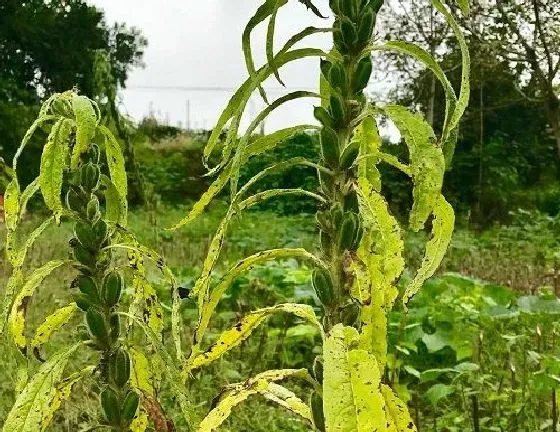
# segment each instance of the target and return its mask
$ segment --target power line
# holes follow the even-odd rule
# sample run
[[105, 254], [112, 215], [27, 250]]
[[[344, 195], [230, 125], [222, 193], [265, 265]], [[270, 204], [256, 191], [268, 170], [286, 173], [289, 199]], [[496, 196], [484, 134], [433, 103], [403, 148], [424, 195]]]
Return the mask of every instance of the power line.
[[[233, 92], [237, 91], [239, 87], [213, 86], [175, 86], [153, 85], [139, 85], [135, 86], [127, 86], [125, 90], [152, 90], [175, 91], [198, 92]], [[272, 87], [270, 88], [265, 88], [265, 92], [276, 93], [281, 93], [293, 91], [317, 91], [317, 88], [295, 87]]]

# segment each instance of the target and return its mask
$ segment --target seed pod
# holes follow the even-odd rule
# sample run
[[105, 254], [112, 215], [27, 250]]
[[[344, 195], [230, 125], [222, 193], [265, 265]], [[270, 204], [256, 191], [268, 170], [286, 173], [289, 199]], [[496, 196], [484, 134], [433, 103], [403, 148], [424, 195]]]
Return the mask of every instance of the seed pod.
[[318, 268], [314, 270], [312, 277], [312, 284], [318, 297], [322, 304], [327, 305], [331, 304], [334, 299], [334, 288], [330, 272], [326, 269]]
[[353, 241], [353, 243], [351, 249], [353, 250], [357, 250], [359, 246], [363, 236], [364, 231], [363, 229], [363, 225], [359, 217], [358, 216], [357, 222], [358, 220], [358, 227], [357, 225], [356, 235]]
[[123, 402], [121, 411], [123, 419], [128, 423], [128, 422], [132, 421], [136, 414], [139, 404], [139, 397], [137, 393], [133, 390], [129, 390]]
[[110, 369], [111, 376], [115, 384], [120, 388], [124, 388], [130, 378], [130, 358], [128, 353], [125, 349], [121, 347], [111, 358]]
[[323, 408], [323, 401], [321, 396], [318, 392], [314, 391], [311, 396], [311, 407], [314, 427], [321, 432], [325, 432], [325, 422]]
[[313, 369], [313, 375], [316, 380], [321, 384], [322, 384], [323, 380], [323, 360], [322, 356], [316, 356], [314, 360]]
[[98, 300], [98, 290], [96, 282], [91, 277], [82, 275], [75, 280], [75, 283], [79, 290], [88, 297], [93, 300]]
[[341, 14], [353, 20], [356, 18], [357, 14], [357, 4], [356, 6], [357, 1], [355, 0], [340, 0], [340, 10]]
[[321, 59], [320, 62], [320, 66], [321, 72], [325, 78], [326, 79], [328, 80], [329, 78], [330, 70], [332, 66], [332, 64], [331, 62], [327, 60]]
[[334, 30], [333, 31], [333, 39], [334, 45], [337, 51], [340, 52], [345, 52], [347, 48], [343, 38], [342, 31], [339, 27], [341, 25], [339, 25], [336, 20], [333, 26]]
[[86, 215], [88, 220], [93, 223], [97, 222], [97, 221], [100, 217], [99, 205], [99, 201], [97, 197], [93, 196], [87, 205]]
[[110, 318], [110, 322], [111, 340], [115, 341], [119, 339], [120, 333], [120, 318], [118, 314], [112, 314]]
[[119, 272], [113, 271], [106, 276], [103, 282], [101, 290], [101, 297], [105, 303], [108, 307], [112, 307], [118, 303], [120, 299], [122, 291], [123, 285], [123, 279]]
[[340, 167], [345, 170], [353, 166], [359, 154], [360, 148], [360, 143], [357, 141], [351, 141], [346, 147], [343, 151], [340, 157]]
[[94, 143], [89, 147], [85, 155], [86, 160], [88, 160], [95, 165], [98, 165], [100, 160], [100, 150], [98, 145]]
[[329, 0], [329, 4], [330, 8], [334, 13], [334, 14], [339, 15], [340, 13], [340, 8], [339, 3], [340, 5], [340, 0]]
[[384, 3], [384, 0], [371, 0], [371, 2], [370, 4], [373, 9], [373, 10], [376, 14], [380, 10]]
[[120, 410], [119, 403], [117, 395], [115, 391], [109, 387], [107, 387], [102, 391], [100, 395], [103, 414], [107, 422], [111, 425], [118, 425], [120, 422]]
[[87, 204], [87, 200], [85, 196], [81, 190], [75, 186], [71, 185], [66, 195], [66, 206], [71, 210], [80, 214], [84, 214]]
[[318, 211], [316, 214], [316, 220], [317, 224], [320, 229], [327, 230], [331, 228], [330, 214], [326, 211]]
[[371, 40], [375, 24], [376, 15], [373, 10], [369, 5], [364, 11], [361, 16], [358, 27], [357, 39], [359, 44], [363, 45], [367, 44]]
[[335, 131], [330, 128], [325, 126], [321, 131], [320, 136], [321, 152], [324, 160], [327, 166], [334, 168], [338, 166], [340, 155], [339, 142], [339, 138]]
[[321, 171], [320, 173], [319, 171], [319, 178], [321, 189], [322, 192], [326, 195], [330, 195], [334, 187], [335, 179], [331, 174], [327, 173]]
[[81, 244], [77, 244], [73, 249], [73, 255], [76, 260], [82, 264], [87, 267], [91, 267], [95, 265], [96, 260], [95, 259], [95, 255], [91, 251], [87, 249]]
[[337, 203], [332, 206], [330, 210], [331, 218], [333, 224], [336, 230], [340, 228], [344, 213], [343, 208], [340, 203]]
[[341, 312], [341, 320], [344, 325], [349, 326], [353, 326], [357, 323], [360, 313], [360, 308], [358, 304], [353, 303], [344, 307]]
[[360, 92], [364, 90], [367, 86], [369, 82], [372, 72], [373, 67], [371, 57], [369, 56], [364, 58], [358, 63], [354, 77], [353, 85], [355, 92]]
[[330, 112], [335, 124], [339, 124], [344, 123], [346, 115], [346, 107], [344, 99], [340, 93], [336, 92], [332, 92], [330, 98]]
[[330, 69], [329, 73], [328, 78], [330, 84], [333, 89], [337, 89], [344, 90], [346, 86], [346, 76], [344, 68], [338, 63], [334, 63]]
[[344, 210], [347, 211], [351, 211], [357, 213], [359, 212], [359, 202], [357, 193], [355, 190], [351, 190], [344, 198]]
[[99, 187], [100, 173], [99, 167], [95, 165], [90, 162], [81, 168], [81, 176], [80, 181], [81, 185], [86, 191], [91, 192], [95, 191]]
[[338, 246], [340, 251], [348, 250], [351, 249], [354, 244], [354, 241], [356, 237], [358, 226], [358, 218], [356, 214], [352, 212], [345, 212], [342, 223], [338, 235]]
[[78, 294], [74, 294], [74, 300], [76, 304], [82, 311], [86, 312], [91, 308], [93, 307], [93, 303], [89, 297], [82, 293]]
[[108, 234], [108, 226], [107, 224], [104, 220], [100, 219], [92, 225], [92, 229], [95, 236], [95, 242], [98, 248], [102, 246], [105, 242], [107, 240]]
[[354, 48], [358, 40], [358, 36], [357, 29], [353, 22], [349, 18], [343, 17], [341, 20], [340, 28], [342, 33], [342, 38], [345, 44], [349, 48]]
[[96, 251], [98, 248], [96, 237], [92, 229], [92, 225], [90, 223], [82, 221], [78, 221], [75, 225], [74, 232], [76, 236], [81, 244], [83, 246], [91, 251]]
[[331, 127], [329, 128], [334, 129], [334, 121], [333, 119], [325, 108], [321, 107], [315, 107], [314, 110], [314, 115], [317, 120], [324, 126], [327, 127]]
[[326, 254], [330, 254], [331, 249], [332, 245], [332, 240], [330, 235], [324, 231], [320, 231], [320, 243], [322, 251]]
[[108, 335], [109, 335], [106, 322], [104, 317], [100, 311], [95, 308], [90, 308], [86, 313], [86, 321], [90, 334], [105, 344], [108, 342]]

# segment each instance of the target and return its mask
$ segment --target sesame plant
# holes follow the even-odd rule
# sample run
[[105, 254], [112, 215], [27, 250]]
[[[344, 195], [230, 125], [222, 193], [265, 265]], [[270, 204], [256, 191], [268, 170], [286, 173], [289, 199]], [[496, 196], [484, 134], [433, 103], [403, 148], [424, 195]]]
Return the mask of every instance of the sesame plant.
[[[309, 27], [291, 37], [281, 49], [274, 50], [274, 33], [278, 12], [289, 0], [266, 0], [250, 20], [243, 34], [242, 41], [249, 77], [229, 101], [204, 149], [205, 161], [215, 180], [187, 215], [172, 228], [179, 229], [200, 216], [211, 201], [227, 186], [230, 196], [230, 205], [211, 241], [201, 272], [189, 295], [197, 301], [199, 314], [191, 351], [182, 366], [182, 379], [187, 382], [203, 367], [219, 359], [247, 339], [257, 327], [273, 314], [292, 314], [315, 325], [323, 338], [322, 353], [308, 369], [266, 371], [224, 389], [199, 427], [200, 432], [218, 429], [236, 406], [252, 395], [259, 394], [302, 417], [316, 431], [410, 431], [416, 429], [405, 404], [388, 384], [386, 379], [388, 314], [395, 305], [399, 294], [396, 284], [405, 269], [403, 231], [407, 228], [392, 215], [383, 194], [379, 164], [387, 164], [411, 178], [414, 201], [407, 226], [412, 230], [431, 229], [431, 235], [425, 246], [425, 257], [401, 296], [403, 308], [438, 267], [447, 249], [454, 227], [454, 212], [441, 193], [445, 170], [451, 162], [459, 124], [469, 99], [469, 55], [465, 40], [451, 10], [458, 10], [454, 5], [432, 0], [433, 5], [445, 18], [457, 37], [462, 54], [462, 82], [457, 95], [441, 67], [425, 50], [410, 43], [393, 41], [381, 44], [374, 41], [376, 17], [383, 5], [383, 0], [329, 0], [334, 22], [331, 28]], [[316, 200], [320, 248], [317, 252], [296, 247], [261, 251], [240, 261], [215, 282], [212, 277], [231, 221], [252, 206], [272, 198], [287, 195], [298, 195]], [[312, 306], [300, 304], [276, 304], [250, 313], [211, 342], [207, 331], [217, 306], [236, 278], [255, 266], [274, 260], [289, 257], [304, 261], [314, 267], [312, 282], [322, 306], [319, 316]], [[371, 53], [388, 50], [412, 56], [435, 74], [445, 92], [445, 121], [438, 137], [421, 115], [396, 105], [381, 106], [367, 99], [364, 93], [374, 66]], [[252, 157], [271, 150], [285, 139], [305, 131], [320, 133], [321, 160], [309, 160], [299, 157], [286, 160], [264, 169], [245, 183], [240, 185], [240, 168]], [[320, 92], [295, 91], [270, 102], [262, 85], [272, 75], [281, 83], [280, 69], [285, 65], [304, 58], [315, 58], [320, 65]], [[277, 108], [298, 98], [316, 98], [317, 104], [314, 113], [320, 125], [296, 125], [253, 139], [253, 133], [265, 118]], [[320, 190], [275, 189], [251, 194], [252, 187], [265, 177], [297, 165], [315, 167], [320, 181]], [[408, 160], [402, 161], [384, 151], [377, 124], [380, 119], [390, 119], [399, 129], [408, 150]], [[251, 46], [251, 35], [256, 26], [268, 20], [266, 63], [259, 68], [254, 64]], [[257, 90], [268, 104], [243, 133], [239, 135], [240, 123], [250, 97]], [[333, 48], [327, 52], [317, 48], [295, 48], [296, 44], [316, 33], [332, 34]], [[279, 383], [288, 379], [299, 380], [309, 391], [309, 401], [305, 401]], [[322, 13], [308, 0], [300, 0], [318, 16]], [[459, 0], [458, 5], [464, 14], [468, 11], [467, 0]], [[221, 142], [223, 130], [229, 123], [229, 128]]]
[[[100, 402], [99, 417], [95, 428], [117, 431], [145, 431], [151, 419], [154, 424], [165, 417], [157, 400], [157, 393], [164, 371], [172, 383], [178, 383], [180, 378], [171, 358], [162, 347], [163, 309], [149, 281], [144, 261], [151, 260], [162, 272], [175, 291], [173, 276], [161, 258], [154, 252], [138, 243], [127, 227], [127, 178], [120, 146], [108, 128], [102, 125], [100, 112], [96, 103], [74, 90], [52, 96], [43, 104], [38, 117], [25, 136], [13, 160], [13, 177], [6, 190], [5, 201], [7, 235], [5, 251], [12, 270], [6, 290], [0, 318], [0, 332], [6, 330], [19, 366], [15, 402], [3, 425], [4, 432], [35, 432], [45, 430], [64, 401], [69, 398], [73, 387], [82, 379], [91, 384], [91, 391]], [[68, 288], [73, 301], [57, 309], [33, 330], [26, 321], [27, 311], [37, 290], [41, 288], [45, 279], [63, 267], [73, 271], [74, 279]], [[74, 235], [69, 241], [67, 259], [56, 259], [29, 271], [25, 264], [27, 252], [50, 225], [71, 223]], [[17, 176], [19, 157], [32, 136], [41, 129], [50, 131], [42, 153], [39, 176], [21, 191]], [[50, 214], [44, 222], [27, 234], [21, 227], [22, 215], [30, 198], [39, 191]], [[77, 321], [82, 322], [71, 345], [59, 352], [52, 353], [47, 347], [53, 336], [65, 326]], [[190, 415], [185, 392], [176, 384], [178, 400], [186, 418]], [[173, 334], [178, 335], [177, 309], [173, 307]], [[76, 371], [64, 374], [71, 363], [80, 365]]]

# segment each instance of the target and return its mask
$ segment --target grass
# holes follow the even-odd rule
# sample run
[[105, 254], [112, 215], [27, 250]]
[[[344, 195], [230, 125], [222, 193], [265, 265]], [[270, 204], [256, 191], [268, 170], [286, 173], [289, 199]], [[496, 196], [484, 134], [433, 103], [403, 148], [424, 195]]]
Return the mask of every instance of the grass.
[[[314, 330], [291, 318], [280, 316], [271, 319], [247, 341], [214, 365], [202, 371], [190, 382], [189, 389], [197, 415], [202, 416], [225, 385], [240, 381], [266, 369], [308, 367], [319, 350], [319, 340]], [[198, 272], [215, 229], [226, 208], [218, 202], [203, 216], [184, 229], [174, 232], [164, 230], [186, 214], [188, 207], [160, 207], [157, 212], [133, 211], [130, 216], [130, 226], [142, 242], [160, 251], [183, 285], [192, 283]], [[237, 280], [218, 310], [210, 330], [210, 338], [248, 311], [280, 302], [294, 301], [316, 304], [309, 281], [310, 270], [301, 263], [289, 260], [257, 268]], [[242, 258], [260, 250], [281, 247], [303, 247], [309, 250], [316, 250], [316, 240], [314, 215], [278, 216], [271, 212], [248, 212], [234, 222], [230, 228], [217, 272], [222, 273]], [[487, 236], [459, 230], [445, 262], [444, 270], [451, 270], [500, 282], [521, 269], [527, 270], [526, 278], [535, 277], [530, 284], [537, 285], [545, 268], [533, 259], [536, 250], [527, 253], [526, 242], [504, 241], [504, 233], [499, 248]], [[309, 429], [302, 421], [256, 396], [250, 403], [243, 404], [224, 425], [223, 431], [303, 431]], [[72, 397], [56, 417], [51, 431], [83, 431], [95, 423], [98, 413], [96, 397], [91, 380], [77, 385]], [[35, 328], [49, 313], [71, 301], [70, 283], [75, 274], [67, 268], [45, 281], [30, 304], [28, 315], [29, 329]], [[71, 227], [64, 224], [60, 227], [50, 227], [28, 255], [27, 269], [35, 268], [51, 259], [67, 256]], [[6, 417], [16, 394], [20, 356], [5, 343], [0, 348], [0, 420]], [[82, 321], [80, 315], [55, 337], [46, 350], [46, 356], [76, 340]], [[417, 266], [421, 259], [425, 234], [407, 236], [407, 261], [411, 267]], [[185, 300], [181, 310], [185, 326], [183, 330], [184, 344], [188, 347], [196, 319], [196, 309], [192, 300]], [[180, 415], [168, 391], [164, 388], [161, 395], [164, 409], [171, 418], [179, 419]], [[84, 354], [71, 363], [71, 370], [93, 361], [93, 355]], [[3, 259], [0, 263], [0, 282], [3, 287], [9, 275], [9, 267]], [[156, 282], [163, 304], [169, 304], [169, 287]], [[40, 215], [32, 215], [26, 225], [28, 229], [39, 223]], [[513, 252], [518, 244], [524, 245], [522, 251]], [[167, 336], [166, 343], [171, 351], [172, 344]], [[290, 388], [300, 391], [295, 383], [291, 383]], [[31, 365], [34, 370], [40, 363], [34, 361]], [[154, 272], [151, 277], [157, 281], [159, 276]], [[180, 420], [175, 426], [182, 431]], [[5, 235], [0, 227], [0, 239]], [[502, 259], [509, 249], [508, 259]], [[545, 229], [540, 235], [548, 235]], [[502, 265], [496, 265], [498, 258]]]

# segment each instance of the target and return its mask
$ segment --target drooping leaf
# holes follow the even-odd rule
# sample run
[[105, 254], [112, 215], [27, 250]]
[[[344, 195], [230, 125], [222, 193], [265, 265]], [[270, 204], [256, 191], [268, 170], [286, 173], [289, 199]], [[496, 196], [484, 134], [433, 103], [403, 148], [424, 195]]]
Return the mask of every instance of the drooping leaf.
[[334, 326], [324, 344], [323, 351], [324, 364], [323, 381], [323, 401], [326, 430], [330, 432], [361, 432], [384, 431], [387, 425], [384, 400], [381, 394], [381, 374], [375, 358], [365, 350], [357, 348], [359, 337], [357, 331], [353, 328], [338, 324]]
[[388, 417], [391, 417], [395, 426], [395, 430], [398, 432], [416, 432], [417, 429], [408, 410], [408, 408], [404, 402], [399, 399], [397, 395], [393, 392], [391, 388], [384, 384], [381, 384], [381, 391], [384, 398], [385, 404]]
[[414, 203], [409, 217], [411, 229], [417, 231], [421, 229], [432, 212], [435, 202], [441, 191], [445, 169], [445, 163], [442, 151], [437, 145], [436, 139], [433, 130], [429, 125], [420, 115], [411, 113], [407, 108], [394, 105], [386, 107], [384, 111], [393, 120], [403, 136], [409, 151], [411, 172], [414, 184], [413, 193]]
[[216, 430], [229, 416], [234, 408], [249, 397], [267, 389], [269, 383], [283, 380], [287, 378], [291, 378], [310, 379], [306, 369], [288, 369], [286, 370], [273, 370], [261, 373], [246, 381], [238, 384], [233, 385], [222, 393], [218, 403], [202, 421], [198, 430], [200, 432], [210, 432]]
[[[204, 159], [208, 160], [219, 140], [223, 129], [230, 120], [235, 119], [228, 133], [226, 141], [223, 146], [222, 159], [220, 163], [210, 171], [212, 173], [223, 168], [229, 162], [237, 134], [240, 119], [246, 105], [255, 88], [273, 73], [273, 68], [269, 65], [265, 65], [245, 82], [233, 96], [218, 121], [204, 149]], [[286, 64], [296, 60], [312, 57], [321, 57], [327, 55], [322, 50], [311, 48], [302, 48], [286, 52], [280, 51], [275, 57], [275, 67], [279, 68]]]
[[41, 430], [44, 419], [48, 417], [58, 392], [57, 387], [67, 363], [70, 357], [82, 343], [79, 343], [72, 346], [72, 347], [53, 356], [46, 362], [41, 367], [18, 396], [14, 405], [8, 415], [3, 427], [3, 432], [36, 432]]
[[70, 120], [66, 119], [60, 119], [53, 127], [43, 150], [40, 167], [40, 187], [46, 205], [55, 215], [58, 221], [62, 212], [62, 205], [61, 196], [63, 177], [68, 151], [70, 135], [72, 131], [72, 124]]
[[56, 386], [56, 392], [51, 402], [47, 412], [41, 424], [41, 431], [44, 432], [51, 423], [55, 413], [59, 410], [63, 403], [69, 399], [73, 386], [86, 377], [92, 374], [95, 369], [95, 366], [89, 366], [81, 370], [72, 374], [60, 382]]
[[131, 347], [128, 350], [131, 360], [131, 386], [148, 395], [155, 397], [156, 391], [159, 387], [159, 383], [162, 375], [161, 366], [159, 361], [150, 361], [147, 356], [136, 348]]
[[377, 191], [381, 191], [381, 177], [377, 167], [378, 159], [382, 142], [374, 117], [367, 117], [360, 125], [352, 138], [360, 143], [360, 149], [358, 167], [358, 177], [366, 178], [369, 182]]
[[19, 205], [19, 217], [22, 218], [26, 210], [27, 204], [29, 200], [33, 195], [39, 191], [40, 187], [40, 180], [38, 176], [34, 181], [27, 185], [23, 192], [21, 194]]
[[74, 95], [71, 100], [76, 124], [76, 139], [74, 147], [72, 151], [70, 166], [73, 170], [77, 168], [82, 154], [88, 149], [91, 140], [95, 135], [97, 124], [97, 116], [91, 100], [84, 96]]
[[[322, 326], [318, 320], [312, 307], [307, 305], [295, 304], [281, 304], [271, 307], [265, 308], [252, 312], [247, 315], [232, 328], [221, 333], [216, 343], [203, 353], [189, 360], [187, 368], [189, 371], [198, 369], [203, 366], [211, 363], [216, 360], [248, 338], [256, 328], [272, 315], [279, 312], [289, 313], [309, 321], [322, 330]], [[192, 352], [196, 353], [194, 347]]]
[[14, 156], [12, 165], [15, 172], [17, 168], [17, 163], [24, 149], [36, 131], [42, 124], [47, 122], [52, 121], [58, 120], [57, 116], [49, 115], [40, 115], [38, 119], [37, 118], [28, 130], [27, 130], [25, 135], [23, 139]]
[[186, 423], [186, 432], [193, 430], [194, 418], [193, 405], [188, 394], [188, 390], [183, 384], [184, 380], [175, 362], [164, 346], [159, 335], [152, 331], [142, 320], [135, 316], [123, 314], [135, 321], [137, 325], [141, 327], [160, 358], [164, 367], [164, 377], [167, 379], [179, 405], [184, 419]]
[[20, 190], [18, 181], [16, 177], [13, 178], [8, 185], [5, 191], [4, 198], [4, 209], [5, 223], [8, 230], [11, 231], [15, 230], [17, 226], [19, 218], [20, 196]]
[[446, 252], [454, 230], [455, 216], [452, 207], [441, 194], [436, 201], [434, 209], [434, 218], [432, 224], [432, 237], [427, 243], [424, 257], [421, 266], [413, 280], [409, 283], [404, 294], [403, 301], [405, 307], [410, 300], [420, 289], [426, 280], [430, 278], [435, 272], [439, 266]]
[[280, 385], [273, 382], [270, 382], [266, 388], [260, 392], [265, 398], [281, 406], [298, 415], [309, 422], [313, 421], [311, 410], [307, 404], [298, 397], [295, 393]]
[[[249, 158], [263, 153], [272, 149], [282, 142], [294, 135], [303, 131], [317, 129], [317, 127], [312, 125], [299, 125], [301, 126], [290, 127], [259, 138], [247, 145], [240, 163], [241, 165], [246, 162]], [[169, 229], [174, 230], [178, 229], [186, 225], [196, 219], [201, 214], [211, 201], [225, 186], [230, 178], [232, 170], [232, 164], [230, 163], [222, 170], [216, 179], [209, 188], [193, 206], [190, 212], [185, 217]]]
[[15, 268], [12, 273], [6, 285], [3, 303], [2, 306], [2, 314], [0, 318], [0, 335], [3, 334], [8, 317], [15, 295], [19, 288], [24, 282], [24, 277], [23, 272], [21, 268]]
[[[249, 21], [243, 32], [242, 39], [242, 44], [247, 70], [250, 76], [254, 76], [256, 74], [256, 70], [251, 47], [251, 34], [255, 28], [269, 17], [272, 16], [271, 20], [275, 21], [274, 17], [278, 9], [287, 4], [288, 0], [266, 0], [257, 10], [254, 16]], [[264, 101], [268, 103], [265, 91], [259, 83], [259, 91]], [[267, 35], [267, 46], [269, 42], [269, 38], [273, 38], [274, 32], [269, 30], [269, 35]], [[274, 63], [269, 60], [269, 64]], [[277, 70], [276, 68], [274, 74]]]
[[31, 349], [37, 354], [39, 349], [51, 339], [52, 335], [68, 322], [72, 317], [77, 308], [76, 303], [71, 303], [68, 305], [58, 309], [46, 318], [44, 322], [37, 327], [34, 337], [31, 342]]
[[[254, 152], [247, 152], [246, 148], [251, 139], [253, 132], [268, 116], [272, 112], [276, 109], [284, 105], [290, 101], [302, 98], [320, 98], [320, 95], [307, 91], [294, 91], [277, 99], [263, 110], [252, 122], [237, 146], [232, 163], [231, 170], [230, 193], [233, 200], [237, 192], [237, 187], [239, 176], [240, 167], [249, 157], [254, 155]], [[264, 153], [271, 145], [265, 145], [255, 149], [260, 153]], [[279, 134], [280, 138], [274, 146], [285, 139], [283, 134]]]
[[105, 220], [114, 224], [118, 224], [124, 227], [127, 225], [127, 204], [122, 199], [116, 187], [113, 183], [110, 178], [105, 175], [101, 175], [100, 182], [104, 186], [105, 208]]
[[99, 126], [100, 131], [105, 137], [105, 150], [107, 162], [112, 183], [114, 184], [118, 192], [123, 205], [126, 206], [127, 200], [127, 177], [124, 159], [120, 145], [108, 128], [104, 126]]
[[23, 352], [26, 348], [27, 343], [24, 332], [25, 326], [25, 316], [28, 303], [39, 285], [51, 272], [69, 262], [64, 260], [53, 260], [34, 271], [30, 276], [21, 289], [12, 305], [9, 321], [10, 331], [15, 344]]
[[240, 261], [221, 278], [216, 287], [212, 289], [209, 300], [203, 303], [200, 313], [200, 319], [197, 327], [195, 340], [201, 341], [210, 319], [218, 304], [236, 279], [238, 277], [256, 266], [271, 260], [275, 260], [289, 258], [299, 258], [307, 260], [317, 265], [322, 265], [314, 255], [304, 249], [300, 248], [289, 249], [289, 248], [262, 251], [257, 253]]
[[271, 14], [267, 31], [266, 44], [266, 54], [268, 63], [273, 67], [273, 72], [275, 77], [280, 84], [284, 85], [278, 71], [274, 66], [274, 39], [276, 24], [277, 14], [280, 7], [287, 3], [285, 0], [276, 0], [273, 12]]
[[451, 118], [455, 111], [457, 106], [457, 96], [448, 78], [440, 65], [430, 53], [422, 48], [415, 44], [403, 41], [390, 41], [382, 45], [374, 47], [375, 49], [385, 51], [392, 51], [402, 53], [413, 57], [433, 72], [436, 77], [440, 82], [443, 88], [446, 100], [445, 117], [441, 140], [443, 142], [447, 142], [451, 130], [450, 125]]

